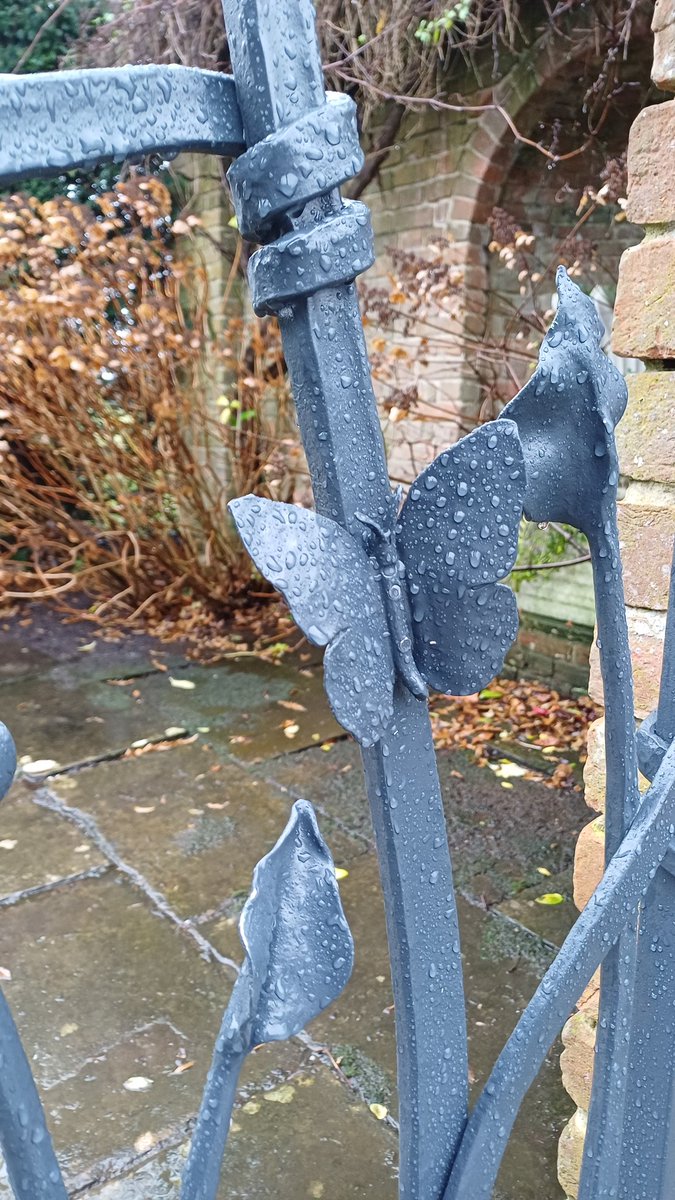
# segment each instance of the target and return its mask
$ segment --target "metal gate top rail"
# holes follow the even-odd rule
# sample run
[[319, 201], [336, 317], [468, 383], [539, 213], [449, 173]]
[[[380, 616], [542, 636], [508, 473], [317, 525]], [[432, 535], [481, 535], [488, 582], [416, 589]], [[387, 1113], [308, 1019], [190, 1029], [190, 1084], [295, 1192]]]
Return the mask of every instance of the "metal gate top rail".
[[[592, 303], [560, 269], [557, 279], [559, 306], [532, 378], [499, 418], [468, 435], [426, 467], [404, 499], [390, 487], [354, 281], [374, 260], [368, 209], [342, 201], [339, 189], [362, 165], [352, 100], [325, 94], [311, 0], [223, 0], [234, 77], [181, 67], [150, 66], [0, 78], [0, 184], [120, 159], [193, 151], [235, 157], [228, 176], [241, 233], [262, 246], [251, 258], [249, 275], [255, 311], [277, 314], [314, 492], [316, 511], [251, 496], [232, 502], [231, 515], [260, 571], [281, 591], [308, 640], [325, 647], [324, 680], [334, 714], [360, 743], [385, 897], [396, 1015], [402, 1200], [489, 1200], [520, 1102], [579, 995], [601, 962], [603, 968], [598, 1046], [580, 1200], [672, 1200], [675, 961], [673, 838], [675, 831], [675, 587], [671, 595], [659, 708], [639, 731], [640, 764], [653, 784], [639, 800], [631, 675], [616, 517], [618, 466], [613, 432], [627, 402], [624, 382], [600, 350], [602, 328]], [[522, 1015], [471, 1115], [467, 1110], [468, 1072], [460, 948], [449, 851], [427, 708], [428, 690], [471, 695], [497, 674], [518, 630], [515, 598], [503, 580], [514, 564], [522, 514], [536, 521], [564, 521], [586, 533], [591, 551], [606, 709], [607, 791], [607, 866], [602, 881]], [[254, 1044], [291, 1037], [338, 995], [350, 976], [353, 948], [328, 851], [309, 803], [298, 801], [277, 844], [258, 865], [240, 925], [245, 957], [221, 1026], [182, 1185], [181, 1200], [215, 1200], [240, 1066]], [[64, 1200], [67, 1195], [32, 1076], [7, 1004], [0, 996], [0, 1141], [16, 1200]], [[0, 739], [0, 783], [5, 791], [14, 772], [14, 747], [6, 730]], [[640, 1108], [636, 1100], [650, 1091], [657, 1103]]]

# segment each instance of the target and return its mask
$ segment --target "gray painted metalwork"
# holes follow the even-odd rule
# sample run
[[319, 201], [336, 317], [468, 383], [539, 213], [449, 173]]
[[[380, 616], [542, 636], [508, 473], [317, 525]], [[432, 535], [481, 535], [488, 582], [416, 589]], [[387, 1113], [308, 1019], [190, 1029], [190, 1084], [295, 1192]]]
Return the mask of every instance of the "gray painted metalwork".
[[[605, 722], [606, 765], [605, 858], [610, 862], [636, 812], [639, 800], [635, 739], [632, 676], [623, 593], [616, 508], [618, 461], [613, 431], [624, 411], [627, 397], [625, 382], [600, 349], [602, 326], [592, 302], [559, 269], [558, 282], [559, 309], [544, 343], [537, 372], [503, 413], [517, 422], [526, 460], [528, 485], [524, 512], [531, 520], [566, 522], [582, 531], [587, 536], [592, 560], [602, 678], [607, 700]], [[617, 1083], [625, 1074], [635, 966], [636, 922], [628, 922], [620, 940], [603, 965], [597, 1053], [580, 1196], [582, 1200], [616, 1196], [621, 1169], [621, 1132], [627, 1091]]]
[[509, 572], [515, 560], [525, 484], [523, 457], [514, 422], [502, 419], [485, 425], [439, 456], [413, 484], [399, 513], [395, 493], [385, 514], [355, 513], [361, 528], [356, 537], [331, 519], [297, 507], [251, 496], [231, 502], [230, 509], [248, 551], [259, 569], [284, 596], [298, 624], [312, 643], [329, 646], [323, 660], [326, 692], [337, 720], [365, 747], [371, 747], [385, 734], [394, 713], [394, 692], [397, 679], [418, 699], [426, 699], [427, 685], [447, 694], [470, 694], [486, 686], [500, 669], [518, 630], [517, 606], [512, 590], [494, 583]]
[[240, 931], [246, 955], [223, 1019], [192, 1142], [181, 1193], [182, 1200], [208, 1200], [216, 1194], [238, 1076], [246, 1054], [257, 1044], [291, 1038], [338, 996], [350, 978], [353, 964], [353, 941], [343, 912], [332, 857], [321, 837], [311, 805], [299, 800], [293, 807], [291, 818], [275, 847], [255, 868], [252, 891], [241, 914]]
[[[295, 173], [313, 199], [300, 206], [289, 194], [286, 211], [266, 237], [294, 235], [299, 268], [304, 246], [311, 247], [322, 228], [326, 231], [326, 265], [318, 292], [279, 306], [278, 317], [318, 514], [339, 524], [356, 540], [363, 537], [362, 513], [381, 524], [392, 510], [391, 492], [354, 283], [345, 281], [345, 256], [352, 261], [351, 278], [366, 264], [362, 240], [370, 230], [361, 226], [353, 248], [332, 246], [328, 223], [343, 213], [342, 201], [323, 163], [332, 161], [334, 149], [324, 110], [328, 108], [316, 39], [313, 8], [309, 0], [281, 0], [277, 3], [225, 0], [224, 12], [247, 145], [285, 143], [287, 129], [313, 113], [319, 133], [298, 146], [300, 168]], [[380, 740], [363, 750], [365, 773], [382, 872], [397, 1023], [401, 1193], [408, 1198], [440, 1195], [466, 1119], [468, 1085], [465, 1017], [457, 922], [447, 837], [427, 709], [399, 680], [394, 687], [393, 714]], [[261, 270], [254, 255], [250, 274], [255, 282]], [[256, 179], [246, 181], [255, 196]], [[267, 249], [257, 261], [264, 265]]]
[[[228, 174], [241, 232], [263, 246], [251, 258], [249, 276], [255, 310], [278, 315], [317, 511], [248, 496], [231, 503], [232, 516], [259, 570], [280, 590], [309, 640], [326, 647], [323, 676], [336, 719], [360, 742], [385, 895], [397, 1027], [401, 1200], [488, 1200], [521, 1101], [579, 995], [599, 964], [603, 964], [600, 1031], [582, 1183], [582, 1200], [672, 1200], [675, 1156], [675, 923], [675, 587], [672, 583], [659, 707], [638, 731], [640, 766], [652, 786], [639, 798], [631, 674], [616, 517], [618, 466], [613, 433], [626, 402], [624, 383], [600, 350], [601, 327], [592, 303], [560, 269], [557, 279], [559, 305], [533, 377], [497, 420], [468, 435], [423, 471], [404, 499], [390, 487], [353, 280], [374, 261], [367, 207], [342, 201], [339, 189], [362, 165], [353, 102], [324, 92], [311, 0], [223, 0], [235, 77], [161, 66], [0, 79], [0, 183], [125, 157], [187, 149], [237, 157]], [[500, 581], [512, 569], [522, 511], [533, 521], [566, 521], [585, 533], [591, 546], [606, 710], [607, 788], [607, 865], [602, 881], [528, 1005], [470, 1116], [461, 958], [450, 859], [426, 703], [428, 689], [471, 694], [498, 672], [518, 627], [514, 596]], [[299, 800], [277, 845], [258, 866], [240, 924], [245, 957], [222, 1023], [183, 1181], [182, 1200], [214, 1200], [241, 1064], [254, 1043], [290, 1037], [341, 992], [351, 972], [353, 950], [330, 859], [309, 804]], [[0, 1143], [18, 1200], [64, 1200], [66, 1194], [28, 1064], [8, 1007], [0, 995]], [[13, 744], [3, 726], [0, 730], [0, 795], [9, 787], [15, 764]]]
[[26, 177], [52, 177], [74, 168], [91, 168], [103, 162], [136, 159], [154, 153], [168, 158], [182, 150], [201, 151], [229, 156], [239, 153], [243, 147], [242, 126], [232, 78], [220, 73], [175, 66], [136, 66], [111, 70], [99, 69], [26, 75], [0, 75], [0, 182], [4, 187]]

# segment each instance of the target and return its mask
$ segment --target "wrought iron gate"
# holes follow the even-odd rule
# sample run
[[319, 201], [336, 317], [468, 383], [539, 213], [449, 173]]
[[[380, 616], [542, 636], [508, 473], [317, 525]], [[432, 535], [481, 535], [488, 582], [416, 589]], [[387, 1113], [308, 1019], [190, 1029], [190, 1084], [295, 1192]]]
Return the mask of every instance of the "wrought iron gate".
[[[249, 265], [254, 309], [278, 316], [314, 492], [316, 512], [249, 496], [231, 503], [232, 516], [258, 568], [280, 589], [308, 639], [325, 647], [325, 684], [336, 718], [361, 744], [384, 889], [396, 1012], [400, 1109], [400, 1196], [406, 1200], [488, 1200], [520, 1102], [579, 995], [601, 961], [603, 968], [598, 1045], [581, 1189], [582, 1200], [667, 1200], [675, 1195], [673, 1114], [675, 963], [675, 587], [671, 592], [660, 703], [636, 735], [616, 517], [618, 469], [613, 430], [625, 407], [625, 384], [600, 350], [601, 327], [593, 306], [561, 269], [558, 273], [559, 306], [534, 375], [497, 421], [483, 426], [438, 457], [416, 480], [403, 503], [391, 492], [353, 280], [374, 261], [368, 210], [341, 199], [339, 189], [361, 166], [354, 105], [346, 96], [325, 94], [311, 0], [223, 0], [235, 78], [181, 67], [136, 67], [0, 78], [0, 183], [146, 154], [189, 150], [234, 157], [228, 176], [242, 236], [262, 244]], [[499, 582], [514, 564], [521, 513], [532, 519], [564, 521], [585, 532], [592, 552], [607, 717], [606, 873], [501, 1053], [474, 1111], [468, 1116], [466, 1031], [459, 940], [448, 846], [426, 702], [427, 689], [471, 694], [495, 676], [517, 631], [513, 593]], [[239, 1068], [254, 1043], [290, 1037], [339, 993], [349, 977], [353, 953], [330, 858], [309, 804], [299, 800], [277, 845], [259, 865], [240, 926], [246, 956], [218, 1037], [181, 1191], [183, 1200], [212, 1200], [216, 1192]], [[7, 1004], [0, 998], [0, 1142], [17, 1200], [64, 1200], [66, 1193], [31, 1073]], [[5, 791], [14, 771], [14, 748], [6, 731], [0, 746], [1, 782]], [[639, 798], [637, 755], [652, 786]]]

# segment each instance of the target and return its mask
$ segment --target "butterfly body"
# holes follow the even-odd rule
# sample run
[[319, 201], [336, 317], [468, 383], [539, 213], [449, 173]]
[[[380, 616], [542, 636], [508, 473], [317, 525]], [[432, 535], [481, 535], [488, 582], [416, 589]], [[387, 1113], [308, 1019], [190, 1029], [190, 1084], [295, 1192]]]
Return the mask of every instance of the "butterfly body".
[[518, 630], [517, 606], [510, 588], [495, 585], [513, 566], [526, 482], [522, 451], [514, 421], [498, 420], [476, 430], [440, 456], [416, 480], [399, 512], [395, 495], [386, 514], [357, 514], [363, 532], [356, 536], [326, 516], [295, 506], [248, 495], [228, 505], [244, 542], [259, 570], [282, 594], [308, 640], [325, 647], [324, 677], [327, 694], [337, 720], [365, 746], [373, 745], [387, 729], [393, 713], [393, 694], [397, 677], [418, 699], [427, 695], [427, 686], [455, 695], [477, 692], [496, 675]]
[[405, 566], [399, 555], [396, 543], [394, 526], [385, 530], [379, 523], [358, 512], [357, 517], [369, 531], [369, 546], [371, 563], [379, 580], [390, 637], [393, 657], [398, 677], [416, 698], [425, 699], [428, 695], [428, 689], [416, 665], [413, 654], [413, 634], [411, 617], [407, 594]]

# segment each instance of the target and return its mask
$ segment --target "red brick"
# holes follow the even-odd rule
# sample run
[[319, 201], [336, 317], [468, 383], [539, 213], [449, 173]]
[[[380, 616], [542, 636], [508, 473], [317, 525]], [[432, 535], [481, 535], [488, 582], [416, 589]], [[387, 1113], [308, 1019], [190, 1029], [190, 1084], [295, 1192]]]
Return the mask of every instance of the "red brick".
[[586, 1134], [586, 1115], [583, 1109], [577, 1109], [567, 1123], [560, 1136], [557, 1147], [557, 1175], [560, 1185], [568, 1200], [577, 1200], [579, 1193], [579, 1186], [581, 1175], [581, 1163], [584, 1157], [584, 1141]]
[[675, 485], [675, 372], [659, 371], [646, 371], [627, 377], [629, 398], [626, 411], [617, 429], [617, 442], [622, 473], [636, 480], [646, 480]]
[[578, 1200], [584, 1143], [587, 1121], [587, 1116], [584, 1110], [577, 1109], [561, 1133], [558, 1148], [557, 1170], [559, 1182], [568, 1200]]
[[654, 41], [652, 79], [657, 86], [666, 91], [675, 91], [675, 5], [674, 0], [656, 0], [655, 10], [653, 15], [652, 28], [654, 32]]
[[675, 100], [642, 109], [630, 130], [628, 153], [628, 175], [629, 181], [627, 215], [630, 221], [644, 225], [675, 221], [675, 194], [672, 165], [675, 154]]
[[619, 355], [652, 359], [675, 358], [675, 238], [667, 234], [652, 238], [625, 251], [621, 259], [612, 333], [612, 349]]
[[675, 23], [675, 0], [655, 0], [655, 4], [651, 27], [654, 33], [660, 32], [670, 24]]
[[584, 908], [598, 884], [604, 872], [604, 816], [598, 816], [582, 829], [577, 841], [574, 864], [574, 902], [580, 910]]
[[640, 504], [629, 504], [624, 502], [618, 506], [621, 549], [624, 572], [625, 603], [633, 607], [665, 610], [667, 606], [670, 573], [675, 533], [675, 508], [663, 505], [651, 507]]
[[578, 1107], [587, 1111], [589, 1106], [593, 1068], [593, 1054], [596, 1032], [596, 1021], [584, 1013], [575, 1013], [567, 1022], [562, 1031], [562, 1038], [565, 1048], [561, 1056], [562, 1082], [567, 1092]]
[[584, 767], [584, 798], [587, 805], [597, 812], [603, 812], [605, 801], [605, 767], [604, 718], [599, 718], [590, 725], [587, 734], [587, 758]]
[[[651, 613], [645, 610], [628, 610], [629, 640], [633, 665], [635, 696], [635, 714], [640, 718], [645, 717], [656, 707], [661, 669], [665, 615], [657, 612]], [[604, 699], [597, 647], [594, 642], [590, 657], [590, 671], [589, 692], [596, 702], [604, 704]]]

